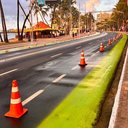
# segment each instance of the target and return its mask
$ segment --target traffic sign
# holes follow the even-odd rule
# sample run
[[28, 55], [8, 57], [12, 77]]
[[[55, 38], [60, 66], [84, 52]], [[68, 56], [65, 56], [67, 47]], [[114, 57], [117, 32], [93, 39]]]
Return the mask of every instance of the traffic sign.
[[40, 5], [45, 5], [45, 0], [37, 0], [39, 6]]

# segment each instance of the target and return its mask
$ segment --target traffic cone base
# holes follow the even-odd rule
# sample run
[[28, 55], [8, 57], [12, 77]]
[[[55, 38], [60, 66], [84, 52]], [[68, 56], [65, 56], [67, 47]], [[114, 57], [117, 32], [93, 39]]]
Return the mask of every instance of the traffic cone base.
[[79, 64], [79, 66], [84, 67], [88, 64]]
[[28, 109], [24, 108], [23, 109], [22, 113], [17, 114], [13, 113], [10, 111], [5, 114], [6, 117], [19, 118], [23, 116], [27, 111], [28, 113]]
[[104, 52], [104, 47], [100, 47], [100, 51], [99, 49], [100, 52]]

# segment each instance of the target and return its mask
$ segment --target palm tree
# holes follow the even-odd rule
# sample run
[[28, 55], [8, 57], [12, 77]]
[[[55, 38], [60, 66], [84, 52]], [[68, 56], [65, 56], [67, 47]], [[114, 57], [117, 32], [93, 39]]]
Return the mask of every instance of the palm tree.
[[[29, 19], [29, 17], [33, 8], [34, 4], [34, 2], [32, 5], [27, 15], [21, 4], [19, 0], [17, 0], [17, 30], [18, 36], [18, 40], [23, 40], [23, 34], [26, 23], [27, 19], [30, 24], [31, 24], [31, 23]], [[22, 11], [23, 12], [25, 17], [21, 31], [20, 33], [19, 22], [19, 17], [20, 7]]]
[[56, 9], [61, 3], [61, 0], [57, 0], [57, 2], [50, 2], [46, 1], [46, 4], [50, 7], [52, 11], [51, 16], [51, 29], [52, 27], [55, 19], [55, 15]]
[[[75, 17], [72, 17], [72, 15], [75, 16], [72, 14], [76, 14], [74, 13], [78, 14], [77, 12], [79, 11], [75, 8], [71, 6], [76, 2], [73, 0], [62, 0], [62, 1], [54, 6], [52, 14], [51, 24], [55, 23], [59, 25], [58, 26], [62, 25], [62, 20], [63, 22], [63, 23], [65, 26], [65, 31], [68, 35], [69, 33], [72, 25], [73, 25], [71, 20], [73, 20], [73, 22]], [[77, 18], [78, 15], [76, 15]]]
[[47, 19], [46, 21], [45, 16], [48, 16], [47, 12], [49, 9], [49, 7], [47, 6], [42, 5], [44, 6], [37, 5], [39, 4], [35, 1], [34, 8], [33, 6], [34, 14], [35, 16], [36, 14], [37, 22], [38, 24], [38, 16], [39, 14], [43, 22], [46, 22], [44, 23], [48, 24]]
[[[1, 0], [0, 1], [0, 9], [1, 19], [3, 31], [3, 34], [4, 42], [7, 42], [5, 43], [9, 42], [8, 38], [6, 25], [4, 13], [2, 4]], [[1, 40], [2, 42], [2, 37]]]

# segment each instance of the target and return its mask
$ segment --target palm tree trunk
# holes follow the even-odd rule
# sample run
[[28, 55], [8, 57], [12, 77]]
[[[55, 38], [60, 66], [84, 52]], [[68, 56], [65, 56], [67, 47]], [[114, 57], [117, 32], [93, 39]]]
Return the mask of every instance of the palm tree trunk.
[[[22, 41], [23, 38], [23, 34], [25, 26], [27, 20], [30, 21], [30, 20], [28, 20], [32, 10], [33, 8], [33, 4], [31, 8], [28, 13], [29, 14], [27, 14], [22, 27], [21, 36], [20, 34], [21, 38]], [[31, 21], [30, 24], [32, 24]]]
[[47, 21], [44, 16], [43, 16], [41, 12], [39, 12], [40, 15], [43, 22], [44, 22], [48, 25], [49, 25]]
[[[26, 18], [27, 16], [27, 15], [22, 6], [20, 2], [19, 1], [19, 5], [25, 16]], [[31, 24], [31, 22], [29, 18], [27, 19], [30, 24]]]
[[2, 23], [3, 33], [4, 40], [6, 43], [9, 42], [7, 32], [6, 24], [5, 20], [4, 13], [1, 0], [0, 1], [0, 7], [1, 19]]
[[28, 19], [31, 12], [30, 10], [29, 13], [26, 17], [23, 24], [21, 34], [21, 41], [23, 38], [23, 34], [26, 22]]
[[44, 20], [47, 25], [49, 25], [45, 17], [43, 17]]
[[[19, 0], [19, 6], [23, 12], [25, 16], [25, 17], [22, 28], [21, 33], [21, 35], [19, 30], [20, 40], [23, 40], [23, 34], [26, 22], [28, 19], [28, 21], [31, 25], [31, 21], [29, 20], [29, 16], [31, 12], [32, 8], [31, 9], [28, 14], [26, 14], [20, 2]], [[18, 10], [19, 10], [19, 9], [18, 8]], [[18, 19], [19, 19], [19, 18], [18, 17]], [[19, 26], [19, 25], [18, 24], [18, 26]]]
[[38, 24], [38, 12], [36, 15], [37, 22]]
[[17, 28], [18, 40], [22, 40], [20, 38], [20, 36], [19, 23], [19, 0], [17, 0]]
[[55, 15], [56, 6], [54, 4], [53, 9], [52, 18], [51, 25], [51, 29], [53, 27], [53, 23]]
[[0, 32], [0, 39], [2, 43], [3, 41], [1, 34]]

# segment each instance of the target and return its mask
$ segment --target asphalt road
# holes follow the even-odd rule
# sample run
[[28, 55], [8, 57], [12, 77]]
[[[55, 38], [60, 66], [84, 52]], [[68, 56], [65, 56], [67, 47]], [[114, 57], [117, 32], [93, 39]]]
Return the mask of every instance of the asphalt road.
[[[112, 48], [117, 43], [113, 43], [109, 48], [107, 45], [109, 38], [112, 38], [117, 34], [113, 33], [108, 33], [107, 35], [103, 34], [99, 36], [90, 37], [85, 39], [84, 38], [76, 41], [71, 41], [59, 44], [43, 47], [26, 50], [21, 50], [23, 51], [9, 53], [0, 55], [0, 128], [36, 128], [45, 117], [64, 99], [81, 80], [93, 69]], [[10, 98], [11, 90], [11, 83], [13, 79], [17, 80], [19, 84], [19, 88], [24, 107], [28, 108], [28, 113], [19, 119], [6, 118], [4, 115], [9, 109]], [[88, 65], [84, 68], [81, 68], [78, 66], [80, 58], [80, 54], [82, 49], [84, 49], [86, 61]], [[101, 42], [107, 46], [104, 53], [99, 53], [99, 46]], [[30, 95], [32, 97], [30, 100]]]

